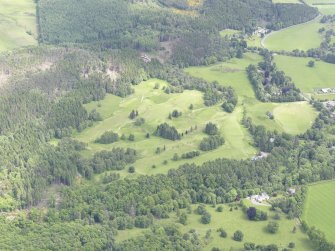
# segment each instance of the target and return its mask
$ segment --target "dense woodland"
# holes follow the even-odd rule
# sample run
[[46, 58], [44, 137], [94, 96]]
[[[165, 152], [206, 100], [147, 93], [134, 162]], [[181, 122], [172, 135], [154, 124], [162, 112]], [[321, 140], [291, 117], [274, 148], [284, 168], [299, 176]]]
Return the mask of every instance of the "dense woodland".
[[268, 50], [264, 50], [259, 53], [263, 56], [264, 60], [257, 65], [259, 66], [252, 65], [248, 66], [247, 71], [249, 79], [255, 91], [257, 97], [260, 101], [265, 102], [289, 102], [300, 101], [304, 99], [300, 94], [300, 90], [296, 88], [290, 77], [287, 77], [283, 71], [279, 71], [273, 61], [273, 57], [272, 53], [267, 51]]
[[[37, 0], [40, 47], [0, 54], [0, 72], [7, 76], [0, 94], [0, 178], [1, 182], [0, 227], [2, 234], [0, 250], [202, 250], [205, 244], [196, 232], [181, 233], [175, 225], [157, 226], [155, 221], [177, 215], [183, 223], [182, 210], [190, 210], [191, 205], [200, 203], [212, 205], [235, 202], [249, 195], [265, 191], [269, 193], [286, 191], [288, 187], [335, 178], [335, 141], [326, 136], [334, 134], [332, 113], [317, 101], [310, 101], [319, 111], [319, 117], [305, 134], [294, 136], [267, 130], [262, 126], [257, 126], [245, 115], [242, 122], [252, 135], [254, 147], [270, 154], [267, 158], [254, 161], [222, 159], [211, 160], [201, 165], [192, 164], [192, 158], [223, 145], [226, 140], [219, 134], [218, 125], [207, 123], [205, 130], [206, 136], [195, 151], [180, 154], [188, 163], [170, 171], [165, 175], [141, 175], [127, 179], [109, 171], [122, 170], [134, 163], [140, 157], [133, 148], [114, 148], [109, 151], [98, 151], [91, 156], [84, 154], [88, 146], [70, 138], [73, 134], [91, 126], [103, 117], [96, 111], [87, 111], [83, 105], [93, 101], [103, 100], [108, 93], [124, 98], [134, 92], [133, 86], [153, 77], [168, 81], [165, 93], [179, 93], [185, 90], [197, 90], [203, 93], [203, 101], [206, 106], [220, 104], [225, 112], [232, 112], [239, 101], [234, 89], [192, 77], [179, 68], [191, 65], [205, 65], [235, 57], [242, 57], [247, 45], [243, 39], [221, 38], [218, 32], [225, 28], [239, 29], [251, 34], [260, 22], [274, 30], [314, 18], [318, 14], [315, 9], [304, 5], [276, 4], [266, 0], [206, 0], [203, 5], [189, 7], [184, 0], [142, 0], [57, 1]], [[248, 66], [248, 74], [259, 100], [277, 102], [301, 100], [300, 94], [290, 79], [276, 69], [270, 53], [263, 51], [264, 61], [257, 66]], [[154, 59], [146, 63], [141, 60], [139, 52], [151, 53], [160, 50], [163, 41], [173, 44], [173, 54], [165, 65]], [[291, 218], [301, 216], [302, 194], [288, 200], [279, 200], [272, 206], [279, 208]], [[177, 129], [165, 123], [158, 125], [151, 135], [171, 140], [183, 140]], [[148, 229], [144, 236], [118, 243], [114, 240], [119, 231], [133, 228]], [[330, 245], [319, 232], [306, 226], [306, 231], [317, 248], [322, 251], [321, 245]], [[130, 140], [110, 131], [95, 139], [98, 144], [107, 144], [119, 140]], [[144, 121], [135, 110], [128, 117], [139, 127]], [[201, 212], [204, 225], [211, 220], [207, 212]], [[102, 180], [95, 182], [95, 175], [108, 172]], [[47, 193], [56, 186], [60, 190], [55, 196]], [[185, 15], [172, 11], [173, 9], [194, 13]], [[266, 247], [260, 246], [259, 250], [272, 250], [273, 246]], [[128, 172], [134, 172], [134, 168], [129, 167]], [[236, 233], [236, 238], [241, 238], [240, 233]]]

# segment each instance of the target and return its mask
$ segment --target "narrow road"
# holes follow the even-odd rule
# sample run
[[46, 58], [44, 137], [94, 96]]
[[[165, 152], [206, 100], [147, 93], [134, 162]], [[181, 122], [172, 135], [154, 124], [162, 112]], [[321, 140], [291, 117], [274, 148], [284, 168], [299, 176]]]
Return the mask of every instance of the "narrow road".
[[291, 28], [297, 26], [304, 24], [312, 23], [313, 22], [322, 16], [322, 14], [320, 14], [313, 19], [306, 22], [290, 26], [276, 31], [273, 31], [263, 37], [261, 41], [261, 45], [263, 48], [267, 48], [265, 46], [265, 40], [271, 36], [277, 33]]

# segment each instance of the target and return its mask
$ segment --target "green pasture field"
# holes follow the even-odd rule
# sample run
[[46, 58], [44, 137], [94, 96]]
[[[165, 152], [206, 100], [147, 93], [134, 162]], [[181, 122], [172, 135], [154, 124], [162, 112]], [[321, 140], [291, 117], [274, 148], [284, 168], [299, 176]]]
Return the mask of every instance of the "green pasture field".
[[325, 15], [334, 15], [335, 13], [335, 4], [333, 5], [314, 5], [314, 7], [317, 7], [319, 9], [320, 13], [324, 14]]
[[[254, 102], [250, 101], [246, 106], [247, 115], [251, 117], [253, 122], [258, 125], [263, 125], [269, 130], [276, 130], [280, 132], [284, 132], [292, 134], [299, 134], [304, 132], [308, 130], [312, 125], [317, 115], [316, 110], [307, 102], [278, 103], [268, 103]], [[271, 112], [275, 118], [273, 120], [269, 119], [266, 113]]]
[[[256, 98], [252, 87], [247, 77], [245, 69], [249, 64], [257, 64], [261, 59], [258, 55], [249, 53], [247, 53], [243, 59], [233, 59], [227, 62], [205, 67], [191, 67], [185, 70], [195, 77], [205, 78], [208, 81], [215, 81], [215, 80], [224, 85], [231, 85], [237, 93], [240, 101], [239, 105], [246, 108], [247, 116], [250, 116], [256, 125], [264, 125], [269, 130], [276, 130], [293, 134], [297, 134], [305, 132], [310, 127], [317, 115], [316, 111], [306, 102], [282, 103], [265, 103], [259, 102]], [[273, 112], [275, 119], [273, 120], [269, 119], [266, 114], [268, 111]]]
[[[239, 124], [243, 115], [243, 110], [240, 106], [231, 114], [224, 112], [222, 108], [218, 105], [211, 107], [206, 107], [203, 103], [203, 93], [196, 91], [187, 91], [177, 94], [165, 94], [161, 87], [168, 85], [166, 82], [156, 79], [151, 79], [135, 87], [135, 94], [123, 99], [109, 94], [103, 101], [89, 103], [86, 107], [88, 111], [95, 109], [101, 113], [104, 120], [74, 136], [79, 140], [89, 143], [88, 150], [88, 155], [103, 149], [107, 150], [116, 147], [131, 147], [139, 151], [140, 158], [134, 165], [138, 174], [146, 174], [165, 173], [171, 168], [175, 168], [184, 163], [189, 162], [193, 162], [200, 164], [211, 159], [215, 159], [223, 157], [238, 159], [244, 159], [249, 158], [254, 155], [257, 151], [252, 145], [252, 139], [247, 130]], [[204, 125], [210, 121], [216, 123], [219, 127], [221, 133], [226, 141], [223, 146], [213, 151], [207, 152], [202, 152], [199, 157], [189, 160], [171, 161], [172, 158], [175, 153], [181, 154], [198, 149], [201, 139], [207, 136], [203, 133]], [[152, 135], [159, 124], [165, 122], [177, 128], [179, 132], [184, 132], [192, 127], [197, 129], [186, 135], [179, 141], [173, 141], [160, 138]], [[106, 145], [93, 143], [100, 136], [105, 132], [110, 130], [127, 136], [131, 133], [135, 135], [135, 142], [121, 141], [111, 144]], [[145, 124], [139, 127], [135, 126], [132, 120], [128, 119], [129, 113], [136, 108], [139, 112], [139, 116], [145, 119]], [[184, 114], [179, 118], [168, 119], [169, 112], [171, 112], [176, 109]], [[167, 149], [159, 154], [155, 153], [157, 147], [163, 149], [164, 145]], [[154, 89], [155, 83], [160, 83], [160, 89]], [[149, 132], [152, 136], [148, 139], [144, 136]], [[194, 106], [194, 110], [189, 110], [190, 103]], [[162, 163], [167, 160], [167, 164]], [[151, 167], [154, 164], [156, 168]]]
[[195, 77], [202, 78], [206, 80], [211, 82], [216, 81], [226, 86], [230, 86], [234, 88], [240, 98], [256, 98], [252, 87], [248, 80], [246, 72], [246, 68], [251, 64], [257, 64], [263, 59], [258, 54], [250, 53], [245, 53], [243, 59], [239, 59], [235, 58], [230, 60], [227, 62], [217, 64], [209, 66], [191, 67], [185, 69], [186, 72]]
[[249, 36], [246, 40], [248, 47], [262, 47], [261, 42], [262, 38], [260, 38], [260, 37], [256, 35], [251, 35], [253, 36]]
[[0, 52], [13, 49], [24, 46], [33, 45], [37, 44], [36, 37], [37, 39], [36, 18], [36, 8], [35, 4], [33, 0], [0, 0], [0, 28], [1, 32], [0, 41]]
[[313, 48], [318, 48], [323, 39], [323, 35], [319, 34], [318, 30], [326, 25], [320, 23], [320, 17], [314, 20], [303, 24], [297, 25], [272, 33], [265, 38], [264, 43], [265, 47], [270, 50], [279, 51], [283, 50], [287, 51], [291, 51], [296, 49], [303, 50], [307, 50]]
[[[321, 61], [315, 61], [315, 67], [308, 67], [308, 62], [315, 59], [309, 58], [304, 58], [292, 57], [288, 56], [276, 55], [274, 58], [276, 64], [279, 69], [285, 71], [286, 75], [291, 77], [296, 85], [301, 91], [305, 93], [314, 94], [314, 90], [317, 89], [335, 87], [335, 76], [334, 65]], [[324, 95], [318, 95], [318, 97], [322, 97]]]
[[307, 3], [311, 5], [315, 5], [326, 4], [335, 4], [335, 1], [333, 0], [306, 0]]
[[220, 34], [222, 37], [236, 35], [234, 34], [238, 34], [241, 32], [238, 30], [230, 29], [227, 29], [220, 31]]
[[[192, 213], [187, 215], [187, 225], [179, 224], [176, 215], [171, 215], [169, 219], [159, 220], [155, 221], [155, 224], [162, 225], [172, 223], [172, 222], [178, 225], [181, 232], [185, 233], [193, 229], [199, 234], [204, 241], [208, 243], [203, 249], [210, 251], [214, 247], [224, 248], [224, 250], [229, 250], [229, 248], [243, 248], [243, 244], [246, 242], [251, 242], [264, 245], [273, 244], [279, 245], [280, 249], [287, 247], [290, 242], [294, 242], [296, 246], [293, 250], [300, 251], [306, 251], [313, 250], [307, 236], [303, 233], [295, 220], [288, 220], [284, 214], [280, 213], [281, 219], [277, 221], [279, 224], [279, 231], [275, 234], [271, 234], [266, 231], [266, 226], [269, 221], [262, 221], [256, 222], [248, 220], [245, 214], [239, 206], [237, 210], [229, 211], [230, 205], [223, 205], [223, 212], [217, 212], [216, 209], [211, 206], [206, 206], [206, 210], [211, 214], [211, 220], [210, 224], [202, 224], [200, 221], [201, 216], [194, 213], [193, 211], [196, 209], [197, 205], [192, 206]], [[118, 231], [116, 238], [117, 242], [130, 238], [126, 236], [129, 234], [132, 238], [143, 234], [146, 230], [138, 231], [138, 228], [125, 231]], [[232, 239], [233, 233], [237, 230], [241, 230], [244, 234], [244, 238], [242, 242], [237, 242]], [[269, 220], [273, 220], [274, 212], [270, 211], [270, 207], [258, 206], [258, 208], [268, 213]], [[222, 227], [228, 234], [227, 238], [221, 238], [216, 230]], [[209, 240], [205, 240], [205, 235], [208, 230], [211, 230], [211, 236]], [[295, 225], [297, 229], [296, 233], [291, 232]]]
[[335, 203], [335, 199], [334, 195], [335, 191], [335, 182], [323, 182], [325, 183], [320, 183], [309, 186], [307, 196], [304, 207], [303, 218], [307, 222], [310, 227], [314, 226], [324, 232], [326, 236], [330, 241], [335, 242], [335, 227], [334, 229], [335, 221], [335, 212], [334, 207]]
[[276, 3], [285, 3], [296, 4], [300, 4], [302, 3], [298, 0], [274, 0], [271, 2]]

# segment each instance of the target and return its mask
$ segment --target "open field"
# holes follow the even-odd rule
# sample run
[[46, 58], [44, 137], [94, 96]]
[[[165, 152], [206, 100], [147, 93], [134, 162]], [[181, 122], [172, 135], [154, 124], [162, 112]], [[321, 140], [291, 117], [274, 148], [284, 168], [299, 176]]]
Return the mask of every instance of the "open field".
[[252, 98], [256, 98], [252, 87], [248, 80], [246, 72], [246, 68], [251, 64], [255, 64], [259, 63], [262, 59], [258, 54], [246, 53], [243, 59], [238, 59], [234, 58], [227, 62], [217, 64], [209, 66], [191, 67], [184, 70], [193, 76], [197, 77], [202, 78], [208, 81], [217, 81], [221, 84], [228, 86], [232, 86], [235, 90], [240, 98], [246, 98], [244, 97]]
[[[250, 116], [255, 124], [259, 125], [263, 125], [269, 130], [276, 130], [280, 132], [284, 132], [292, 134], [298, 134], [302, 133], [306, 131], [310, 128], [316, 117], [317, 113], [315, 109], [310, 105], [306, 102], [282, 103], [271, 103], [251, 102], [246, 104], [246, 109], [248, 116]], [[273, 120], [269, 119], [266, 113], [271, 112], [275, 118]]]
[[335, 182], [326, 182], [324, 183], [320, 183], [309, 186], [308, 191], [307, 197], [304, 208], [303, 219], [307, 222], [309, 226], [314, 226], [324, 232], [328, 240], [335, 242], [335, 210], [334, 212], [335, 199], [334, 195], [335, 191]]
[[335, 13], [335, 5], [316, 5], [313, 7], [317, 7], [319, 9], [320, 13], [324, 14], [325, 15], [334, 15]]
[[319, 46], [322, 41], [322, 35], [319, 34], [318, 31], [321, 27], [325, 26], [319, 22], [320, 18], [318, 18], [311, 21], [303, 24], [297, 25], [269, 34], [264, 41], [264, 45], [267, 49], [271, 50], [280, 51], [280, 50], [291, 51], [297, 49], [302, 50], [306, 50], [319, 47]]
[[[217, 212], [212, 206], [206, 206], [206, 210], [211, 214], [211, 220], [210, 224], [202, 224], [200, 221], [200, 215], [198, 215], [193, 212], [187, 215], [188, 219], [186, 225], [177, 224], [178, 220], [175, 215], [171, 215], [169, 219], [159, 220], [155, 221], [155, 224], [162, 225], [174, 222], [179, 226], [181, 232], [185, 233], [193, 229], [205, 240], [205, 236], [207, 231], [211, 229], [211, 236], [209, 240], [206, 240], [209, 244], [204, 247], [204, 250], [210, 250], [214, 247], [226, 248], [224, 247], [242, 248], [244, 242], [251, 242], [264, 245], [275, 244], [282, 248], [287, 247], [290, 242], [294, 242], [296, 246], [293, 250], [302, 251], [306, 251], [313, 250], [307, 236], [301, 232], [300, 228], [298, 226], [296, 233], [292, 233], [293, 226], [297, 226], [295, 220], [290, 220], [286, 219], [285, 215], [281, 214], [281, 219], [277, 221], [279, 224], [279, 229], [278, 233], [274, 234], [267, 233], [265, 229], [269, 221], [262, 221], [256, 222], [248, 220], [245, 214], [239, 206], [237, 210], [229, 211], [229, 205], [225, 204], [223, 212]], [[131, 229], [133, 230], [120, 231], [116, 239], [118, 242], [129, 238], [125, 233], [130, 233], [131, 238], [144, 233], [146, 230], [138, 231], [138, 229]], [[237, 242], [232, 239], [232, 235], [237, 230], [241, 230], [244, 234], [244, 238], [242, 242]], [[222, 227], [228, 234], [227, 238], [221, 238], [216, 230]], [[271, 220], [275, 213], [270, 211], [269, 207], [262, 207], [261, 205], [260, 209], [267, 212], [269, 216], [269, 220]], [[192, 211], [196, 210], [196, 205], [192, 206]]]
[[227, 29], [220, 31], [220, 34], [222, 37], [236, 35], [234, 34], [239, 34], [240, 32], [241, 31], [230, 29]]
[[335, 4], [335, 1], [333, 0], [306, 0], [307, 3], [313, 5], [328, 4]]
[[[186, 162], [194, 162], [199, 164], [209, 160], [222, 157], [238, 159], [251, 158], [257, 151], [252, 145], [252, 141], [251, 137], [245, 128], [240, 125], [243, 113], [242, 107], [238, 107], [232, 114], [225, 113], [219, 105], [211, 107], [204, 106], [201, 92], [195, 91], [185, 91], [180, 94], [165, 94], [163, 90], [154, 89], [155, 83], [160, 83], [160, 88], [168, 83], [155, 79], [151, 79], [135, 87], [135, 94], [123, 99], [109, 94], [103, 101], [89, 103], [86, 107], [88, 111], [95, 108], [103, 116], [104, 120], [76, 135], [77, 139], [89, 143], [89, 154], [105, 149], [110, 149], [114, 147], [131, 147], [137, 149], [140, 155], [140, 159], [134, 165], [138, 173], [146, 174], [165, 173], [171, 168], [175, 168]], [[219, 127], [222, 134], [226, 141], [223, 146], [213, 151], [201, 153], [199, 157], [189, 160], [171, 161], [172, 158], [175, 153], [182, 154], [193, 150], [197, 150], [200, 142], [205, 135], [202, 131], [205, 125], [209, 121], [216, 123]], [[153, 136], [148, 139], [145, 137], [146, 133], [153, 134], [158, 124], [165, 122], [176, 127], [179, 132], [184, 132], [192, 127], [197, 129], [183, 137], [181, 141], [172, 141]], [[121, 141], [106, 145], [97, 144], [93, 141], [105, 132], [110, 130], [127, 136], [131, 133], [135, 135], [135, 142]], [[139, 127], [134, 125], [132, 120], [128, 118], [129, 113], [136, 108], [139, 112], [139, 116], [145, 119], [145, 124]], [[175, 109], [184, 113], [181, 117], [169, 120], [167, 115]], [[157, 147], [163, 148], [165, 146], [166, 150], [157, 155], [155, 152]], [[194, 105], [194, 110], [189, 110], [190, 103]], [[157, 168], [151, 168], [154, 163]], [[167, 164], [162, 163], [167, 160]]]
[[246, 40], [248, 47], [262, 47], [261, 42], [262, 38], [256, 35], [251, 35], [253, 36], [249, 36]]
[[[223, 63], [211, 66], [201, 67], [192, 67], [185, 70], [193, 76], [203, 78], [209, 81], [217, 81], [224, 85], [231, 85], [236, 91], [239, 97], [240, 103], [241, 106], [245, 107], [248, 116], [252, 118], [255, 124], [259, 125], [263, 125], [269, 130], [276, 130], [293, 134], [297, 134], [305, 132], [311, 125], [316, 117], [316, 112], [307, 102], [281, 103], [265, 103], [259, 102], [256, 98], [252, 87], [248, 80], [245, 68], [250, 64], [257, 64], [260, 60], [260, 56], [253, 54], [246, 54], [245, 59], [234, 59], [228, 62]], [[273, 121], [269, 119], [265, 113], [269, 111], [272, 112], [275, 118]]]
[[296, 4], [300, 4], [302, 3], [298, 0], [274, 0], [271, 2], [276, 3], [287, 3]]
[[0, 0], [0, 28], [1, 32], [0, 41], [0, 52], [24, 46], [37, 44], [36, 37], [37, 37], [36, 24], [36, 15], [35, 4], [33, 0]]
[[[276, 64], [279, 69], [284, 71], [286, 74], [292, 78], [296, 85], [302, 92], [307, 93], [313, 94], [315, 89], [335, 87], [335, 81], [334, 83], [335, 76], [334, 65], [321, 61], [315, 61], [315, 67], [312, 68], [307, 66], [308, 62], [314, 59], [310, 58], [304, 58], [292, 57], [288, 56], [276, 55], [274, 58]], [[319, 95], [320, 98], [323, 95]]]

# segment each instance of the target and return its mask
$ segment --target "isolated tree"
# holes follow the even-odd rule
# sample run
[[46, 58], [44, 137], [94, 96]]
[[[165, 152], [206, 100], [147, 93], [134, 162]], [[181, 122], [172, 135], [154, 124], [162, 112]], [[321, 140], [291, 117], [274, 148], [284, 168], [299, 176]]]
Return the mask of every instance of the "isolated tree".
[[180, 214], [179, 219], [179, 223], [184, 224], [182, 225], [186, 225], [187, 219], [187, 214], [184, 212]]
[[273, 233], [273, 234], [278, 232], [279, 228], [279, 224], [276, 222], [270, 221], [267, 226], [267, 229], [269, 233]]
[[308, 62], [308, 66], [312, 68], [313, 67], [315, 66], [315, 61], [312, 60]]
[[243, 241], [244, 235], [242, 231], [238, 230], [235, 232], [234, 233], [233, 238], [235, 241], [239, 241], [239, 242]]
[[207, 210], [201, 217], [201, 223], [204, 224], [209, 224], [211, 221], [211, 216], [209, 212], [208, 214]]
[[255, 207], [249, 207], [247, 210], [247, 215], [249, 220], [254, 220], [256, 219], [257, 211]]
[[208, 122], [210, 123], [207, 123], [205, 127], [204, 132], [209, 135], [214, 135], [218, 134], [218, 128], [214, 123]]
[[130, 173], [134, 173], [135, 171], [135, 167], [134, 166], [130, 166], [128, 169], [129, 174]]

